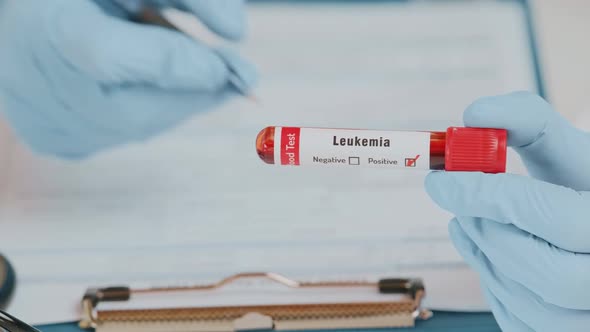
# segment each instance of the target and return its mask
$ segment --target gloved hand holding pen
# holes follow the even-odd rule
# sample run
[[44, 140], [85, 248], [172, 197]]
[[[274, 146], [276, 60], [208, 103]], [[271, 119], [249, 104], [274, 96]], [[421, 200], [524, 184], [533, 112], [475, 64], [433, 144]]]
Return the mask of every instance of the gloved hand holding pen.
[[590, 135], [575, 128], [559, 115], [542, 99], [528, 93], [515, 93], [482, 99], [469, 106], [464, 115], [465, 126], [504, 128], [508, 130], [508, 143], [519, 153], [532, 177], [509, 174], [497, 174], [436, 172], [429, 175], [425, 183], [427, 192], [438, 205], [457, 216], [449, 224], [450, 236], [457, 249], [472, 268], [479, 273], [484, 291], [499, 325], [506, 331], [588, 331], [590, 323], [590, 225]]
[[[0, 107], [19, 136], [34, 150], [40, 153], [69, 158], [81, 158], [124, 143], [144, 140], [175, 126], [194, 114], [211, 109], [226, 100], [236, 92], [229, 83], [228, 62], [251, 86], [257, 81], [254, 66], [229, 50], [212, 49], [177, 31], [131, 22], [116, 4], [109, 0], [58, 0], [46, 1], [30, 0], [0, 1]], [[227, 39], [238, 40], [242, 38], [245, 30], [243, 0], [173, 0], [157, 2], [194, 13], [210, 30]]]

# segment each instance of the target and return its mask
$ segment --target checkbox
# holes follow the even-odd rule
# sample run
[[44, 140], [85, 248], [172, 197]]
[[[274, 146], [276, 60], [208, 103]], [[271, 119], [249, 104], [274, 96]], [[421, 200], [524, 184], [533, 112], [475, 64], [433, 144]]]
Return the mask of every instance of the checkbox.
[[349, 157], [349, 165], [360, 165], [360, 157]]
[[420, 155], [415, 156], [417, 157], [411, 158], [406, 158], [405, 161], [405, 166], [408, 167], [416, 167], [416, 165], [417, 161], [420, 156]]

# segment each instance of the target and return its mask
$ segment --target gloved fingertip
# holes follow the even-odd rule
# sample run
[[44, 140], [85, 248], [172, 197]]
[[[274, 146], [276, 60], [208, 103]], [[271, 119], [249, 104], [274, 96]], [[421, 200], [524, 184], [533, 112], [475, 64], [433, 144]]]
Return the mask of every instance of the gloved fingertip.
[[424, 182], [424, 186], [427, 193], [433, 201], [444, 208], [446, 207], [446, 198], [449, 193], [449, 188], [453, 181], [453, 174], [449, 172], [443, 172], [435, 171], [437, 172], [432, 172], [427, 175]]
[[162, 69], [158, 72], [159, 82], [159, 86], [166, 89], [181, 87], [185, 88], [211, 92], [217, 91], [226, 85], [228, 78], [229, 71], [225, 62], [213, 51], [202, 45], [192, 43], [192, 41], [187, 43], [184, 52], [175, 51], [170, 53], [169, 57], [173, 58], [173, 65], [160, 66]]
[[465, 125], [469, 127], [497, 128], [506, 129], [505, 123], [506, 115], [512, 110], [507, 110], [507, 106], [515, 100], [519, 99], [524, 100], [536, 97], [527, 91], [516, 91], [510, 93], [492, 96], [488, 96], [480, 97], [469, 105], [463, 114], [463, 120]]
[[[245, 38], [247, 29], [246, 17], [244, 11], [244, 4], [237, 0], [236, 6], [231, 6], [222, 12], [218, 12], [220, 16], [216, 19], [216, 23], [212, 25], [212, 29], [221, 36], [230, 41], [238, 42]], [[216, 18], [213, 15], [212, 18]]]
[[429, 194], [434, 193], [435, 193], [441, 189], [442, 182], [446, 181], [445, 180], [445, 176], [444, 172], [440, 171], [433, 171], [428, 174], [425, 178], [424, 183], [426, 189]]
[[246, 60], [236, 52], [230, 49], [226, 48], [219, 48], [214, 51], [222, 58], [227, 65], [234, 73], [246, 87], [249, 90], [253, 89], [258, 82], [258, 71], [255, 65], [250, 62]]
[[448, 231], [451, 239], [455, 245], [457, 245], [462, 248], [470, 248], [468, 241], [466, 241], [468, 236], [463, 230], [459, 221], [456, 217], [449, 221], [448, 227]]
[[453, 236], [461, 232], [462, 232], [461, 227], [457, 218], [456, 216], [455, 218], [451, 219], [448, 224], [448, 230], [451, 237], [452, 239], [453, 237]]
[[46, 158], [58, 158], [70, 162], [81, 162], [86, 160], [98, 153], [100, 149], [82, 141], [78, 141], [78, 144], [56, 144], [62, 139], [57, 139], [54, 137], [36, 137], [36, 135], [30, 135], [22, 134], [22, 138], [26, 143], [31, 152], [39, 156]]
[[476, 244], [480, 244], [479, 240], [484, 238], [488, 241], [492, 240], [492, 235], [495, 235], [495, 233], [490, 234], [485, 232], [486, 227], [486, 223], [498, 223], [498, 222], [480, 218], [469, 217], [463, 216], [458, 216], [456, 219], [460, 227], [462, 232], [472, 240]]
[[484, 296], [489, 304], [495, 318], [502, 332], [503, 331], [533, 332], [535, 331], [529, 327], [521, 320], [517, 317], [504, 306], [488, 286], [483, 282], [482, 282], [481, 286]]
[[497, 111], [497, 107], [495, 104], [495, 100], [499, 97], [483, 97], [478, 99], [469, 105], [466, 109], [463, 114], [463, 121], [466, 127], [490, 127], [490, 123], [495, 121], [493, 119]]
[[455, 218], [450, 221], [448, 225], [448, 229], [449, 235], [453, 244], [458, 252], [465, 258], [465, 254], [468, 254], [472, 252], [473, 248], [472, 244], [467, 235], [461, 228], [460, 224], [456, 218]]
[[474, 266], [474, 259], [476, 258], [478, 249], [474, 243], [469, 237], [463, 230], [458, 220], [455, 218], [449, 222], [448, 227], [448, 231], [452, 242], [454, 246], [459, 253], [466, 261], [469, 265]]
[[236, 42], [243, 40], [246, 36], [246, 24], [245, 20], [239, 17], [236, 19], [227, 21], [223, 26], [218, 28], [216, 32], [228, 40]]
[[199, 17], [212, 31], [226, 39], [233, 41], [239, 41], [245, 37], [246, 29], [245, 0], [239, 0], [212, 1], [190, 0], [183, 0], [184, 6], [190, 11]]
[[550, 108], [546, 101], [536, 94], [526, 91], [517, 91], [506, 94], [479, 98], [467, 107], [463, 114], [463, 120], [466, 127], [496, 128], [508, 130], [508, 144], [511, 146], [520, 146], [529, 144], [537, 138], [545, 126], [552, 113]]
[[55, 156], [60, 158], [61, 159], [66, 160], [70, 162], [81, 162], [86, 160], [93, 156], [94, 152], [88, 151], [81, 151], [79, 152], [57, 152], [53, 154]]

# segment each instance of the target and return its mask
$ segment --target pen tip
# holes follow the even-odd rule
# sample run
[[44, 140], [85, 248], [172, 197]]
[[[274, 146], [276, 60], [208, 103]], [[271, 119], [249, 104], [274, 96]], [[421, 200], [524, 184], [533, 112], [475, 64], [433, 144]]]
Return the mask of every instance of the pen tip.
[[246, 97], [253, 102], [257, 104], [261, 104], [261, 103], [258, 97], [254, 95], [247, 95]]

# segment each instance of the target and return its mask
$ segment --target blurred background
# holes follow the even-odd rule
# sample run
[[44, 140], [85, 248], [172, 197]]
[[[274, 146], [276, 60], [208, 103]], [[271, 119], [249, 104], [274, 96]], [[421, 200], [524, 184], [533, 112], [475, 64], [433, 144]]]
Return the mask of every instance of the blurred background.
[[535, 0], [530, 1], [535, 17], [540, 51], [547, 89], [553, 105], [562, 113], [572, 121], [581, 120], [580, 124], [586, 127], [590, 126], [586, 115], [590, 110], [590, 102], [585, 96], [589, 84], [588, 73], [590, 73], [590, 46], [578, 43], [584, 31], [589, 28], [590, 4], [584, 1], [576, 0], [567, 0], [559, 3], [548, 0]]

